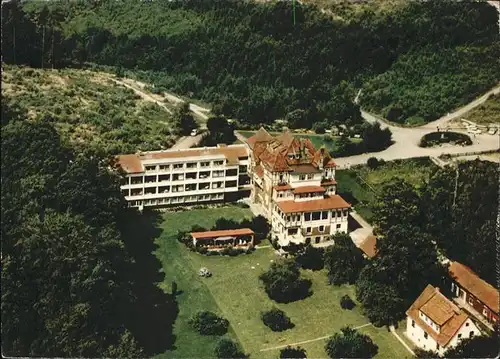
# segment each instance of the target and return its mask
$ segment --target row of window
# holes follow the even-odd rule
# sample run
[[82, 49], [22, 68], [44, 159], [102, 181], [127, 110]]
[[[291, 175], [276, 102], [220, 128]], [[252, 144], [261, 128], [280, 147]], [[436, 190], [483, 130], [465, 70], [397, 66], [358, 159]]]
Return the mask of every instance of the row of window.
[[216, 160], [212, 161], [195, 162], [181, 163], [172, 164], [150, 165], [145, 165], [144, 167], [146, 172], [161, 171], [179, 170], [186, 168], [190, 169], [191, 168], [201, 168], [213, 166], [221, 166], [225, 164], [225, 160]]
[[[306, 222], [318, 220], [325, 220], [329, 219], [329, 215], [330, 211], [318, 211], [314, 212], [307, 212], [303, 214], [304, 221]], [[280, 216], [288, 222], [292, 222], [301, 221], [302, 214], [296, 213], [298, 214], [285, 215], [282, 211]], [[347, 216], [349, 210], [345, 209], [341, 209], [337, 210], [331, 210], [331, 218], [342, 217]]]
[[[329, 240], [329, 236], [315, 236], [314, 239], [314, 243], [318, 244], [319, 243], [323, 241], [325, 241], [324, 242]], [[312, 237], [306, 237], [305, 240], [305, 244], [308, 245], [311, 243]]]
[[237, 181], [218, 181], [216, 182], [197, 183], [182, 185], [165, 186], [153, 187], [148, 187], [143, 190], [142, 188], [134, 189], [126, 189], [122, 190], [123, 196], [139, 196], [145, 194], [156, 194], [174, 192], [194, 191], [198, 190], [202, 190], [226, 188], [230, 188], [237, 187]]
[[308, 180], [312, 180], [314, 178], [314, 174], [303, 174], [299, 175], [299, 180], [301, 181]]
[[[177, 181], [193, 179], [205, 179], [210, 177], [214, 178], [218, 178], [226, 176], [238, 176], [238, 170], [236, 169], [213, 171], [191, 172], [175, 174], [168, 174], [130, 177], [130, 184], [133, 185], [147, 183], [152, 183], [170, 181]], [[124, 184], [127, 184], [126, 180]]]
[[[424, 335], [424, 339], [428, 339], [428, 333], [424, 330], [422, 329]], [[469, 334], [469, 338], [473, 338], [474, 334], [475, 334], [474, 331], [470, 331]], [[462, 334], [460, 332], [458, 335], [457, 333], [457, 338], [460, 339], [462, 338]], [[436, 350], [440, 350], [440, 346], [437, 342], [436, 344]], [[413, 319], [411, 324], [414, 329], [415, 327], [415, 319], [414, 321]], [[468, 321], [465, 325], [467, 328], [469, 325]], [[423, 348], [426, 349], [426, 345], [424, 344]], [[413, 332], [412, 335], [413, 337]], [[420, 342], [420, 339], [419, 340]]]
[[176, 204], [181, 203], [202, 201], [215, 200], [221, 200], [224, 198], [224, 194], [213, 194], [209, 195], [188, 196], [167, 198], [150, 199], [142, 201], [130, 201], [128, 205], [134, 207], [143, 205], [147, 206], [169, 204]]

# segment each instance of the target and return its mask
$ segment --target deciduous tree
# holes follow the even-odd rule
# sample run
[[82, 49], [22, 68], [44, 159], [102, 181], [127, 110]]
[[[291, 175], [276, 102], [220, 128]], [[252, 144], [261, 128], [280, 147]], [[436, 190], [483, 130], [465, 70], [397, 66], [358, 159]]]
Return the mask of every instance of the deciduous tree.
[[372, 339], [368, 336], [360, 333], [356, 330], [349, 327], [343, 327], [340, 333], [335, 333], [328, 341], [325, 347], [326, 352], [330, 358], [371, 358], [377, 354], [378, 350], [378, 346], [373, 343]]

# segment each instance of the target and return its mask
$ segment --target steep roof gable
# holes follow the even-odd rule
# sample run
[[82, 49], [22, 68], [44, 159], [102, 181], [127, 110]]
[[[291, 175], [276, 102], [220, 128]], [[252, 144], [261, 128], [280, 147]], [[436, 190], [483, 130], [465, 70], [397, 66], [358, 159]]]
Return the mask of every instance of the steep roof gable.
[[[422, 328], [443, 347], [448, 344], [469, 317], [453, 303], [449, 300], [436, 288], [429, 284], [405, 313]], [[419, 310], [440, 326], [439, 334], [419, 317]]]

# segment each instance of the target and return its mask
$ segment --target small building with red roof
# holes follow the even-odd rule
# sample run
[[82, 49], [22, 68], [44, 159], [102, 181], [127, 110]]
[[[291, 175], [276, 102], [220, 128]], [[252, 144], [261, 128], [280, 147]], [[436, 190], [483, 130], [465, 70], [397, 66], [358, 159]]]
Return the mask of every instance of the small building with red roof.
[[196, 247], [206, 248], [208, 250], [221, 250], [230, 246], [237, 248], [248, 248], [254, 244], [254, 237], [255, 233], [249, 228], [241, 228], [237, 229], [196, 232], [192, 232], [191, 234], [193, 241], [193, 245]]
[[494, 287], [482, 279], [470, 268], [458, 262], [452, 261], [448, 269], [451, 280], [451, 291], [456, 296], [456, 300], [466, 308], [472, 308], [471, 313], [481, 319], [486, 320], [488, 324], [495, 325], [499, 317], [499, 303], [500, 305], [499, 291]]
[[434, 351], [441, 355], [448, 349], [455, 346], [463, 339], [471, 338], [475, 336], [481, 335], [481, 331], [468, 315], [440, 292], [439, 288], [436, 288], [429, 284], [406, 312], [407, 316], [407, 323], [406, 336], [418, 347], [425, 350]]

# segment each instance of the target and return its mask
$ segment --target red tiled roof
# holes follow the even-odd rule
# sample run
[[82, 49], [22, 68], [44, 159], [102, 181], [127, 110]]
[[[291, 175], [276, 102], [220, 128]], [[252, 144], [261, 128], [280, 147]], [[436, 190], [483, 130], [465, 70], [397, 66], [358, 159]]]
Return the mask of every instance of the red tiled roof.
[[253, 235], [254, 233], [251, 229], [247, 228], [239, 228], [241, 229], [223, 230], [212, 231], [198, 232], [192, 232], [191, 235], [194, 238], [198, 240], [203, 239], [208, 239], [227, 236]]
[[255, 168], [255, 172], [259, 177], [263, 177], [264, 173], [264, 171], [261, 165], [257, 165]]
[[277, 202], [277, 204], [281, 210], [285, 213], [307, 212], [332, 209], [338, 209], [349, 208], [352, 206], [338, 195], [334, 195], [321, 199], [305, 201], [285, 201]]
[[123, 170], [128, 173], [142, 173], [144, 170], [141, 162], [138, 155], [134, 154], [126, 154], [128, 155], [123, 155], [117, 156], [117, 164], [120, 165]]
[[377, 239], [374, 235], [370, 235], [365, 238], [365, 239], [359, 246], [359, 247], [367, 256], [371, 258], [375, 257], [376, 253], [376, 247]]
[[[315, 149], [310, 140], [306, 138], [301, 138], [295, 137], [287, 130], [275, 138], [268, 139], [264, 129], [260, 135], [253, 138], [248, 142], [253, 151], [253, 157], [257, 163], [262, 163], [270, 172], [275, 172], [292, 171], [291, 166], [304, 165], [310, 165], [313, 167], [318, 166], [313, 162]], [[257, 137], [261, 137], [262, 141], [257, 141]]]
[[286, 185], [280, 185], [274, 186], [274, 189], [277, 191], [284, 191], [292, 189], [292, 187], [288, 184], [284, 184]]
[[305, 193], [324, 192], [326, 191], [323, 187], [319, 186], [300, 186], [302, 187], [297, 187], [293, 189], [293, 192], [296, 194]]
[[335, 167], [337, 166], [334, 160], [332, 159], [330, 159], [325, 165], [324, 167], [327, 168]]
[[491, 285], [483, 280], [474, 272], [468, 267], [458, 262], [455, 261], [450, 263], [449, 270], [450, 276], [461, 286], [496, 313], [499, 314], [499, 291]]
[[139, 154], [130, 154], [117, 156], [118, 163], [127, 173], [139, 173], [143, 171], [141, 160], [148, 160], [177, 159], [175, 158], [183, 159], [187, 157], [208, 156], [221, 155], [226, 158], [229, 164], [238, 164], [239, 157], [248, 157], [247, 149], [242, 145], [236, 145], [237, 146], [195, 148], [183, 150], [171, 150], [150, 152], [146, 152]]
[[273, 138], [262, 126], [254, 135], [247, 139], [247, 142], [251, 149], [252, 148], [253, 148], [257, 142], [264, 142], [271, 141]]
[[326, 180], [321, 182], [322, 187], [323, 186], [336, 185], [337, 183], [335, 179], [329, 179], [331, 180]]
[[[407, 315], [412, 319], [443, 347], [447, 345], [468, 318], [468, 316], [449, 300], [436, 288], [429, 284], [406, 312]], [[419, 317], [419, 310], [440, 326], [440, 332], [438, 333]]]

